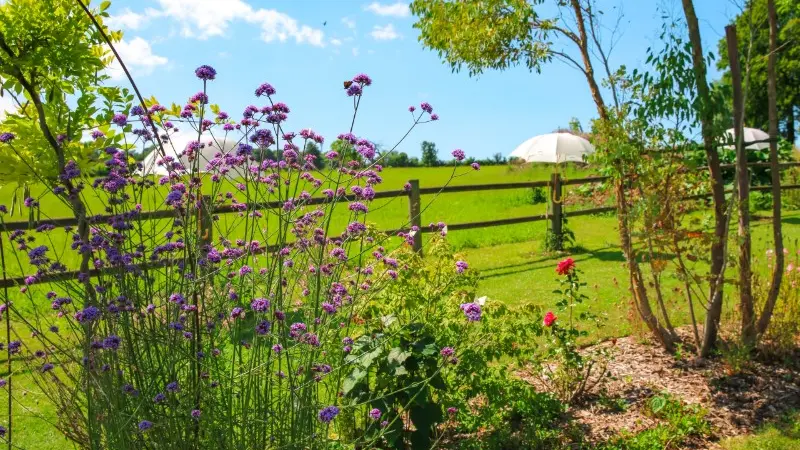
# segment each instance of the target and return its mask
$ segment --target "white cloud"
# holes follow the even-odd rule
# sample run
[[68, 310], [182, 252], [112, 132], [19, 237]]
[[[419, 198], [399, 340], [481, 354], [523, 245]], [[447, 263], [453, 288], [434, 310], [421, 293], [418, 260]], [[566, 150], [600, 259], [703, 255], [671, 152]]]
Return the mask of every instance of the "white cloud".
[[383, 27], [375, 26], [370, 34], [376, 40], [393, 40], [401, 37], [399, 33], [395, 30], [393, 24], [389, 24]]
[[105, 24], [112, 30], [117, 30], [121, 29], [126, 30], [137, 30], [147, 24], [151, 18], [159, 16], [159, 12], [151, 8], [146, 9], [144, 13], [142, 14], [131, 11], [129, 8], [126, 8], [119, 14], [112, 15], [105, 20]]
[[227, 34], [230, 25], [234, 22], [242, 22], [260, 26], [261, 30], [261, 39], [267, 42], [277, 41], [282, 42], [292, 39], [298, 43], [306, 43], [321, 47], [325, 46], [323, 31], [305, 25], [301, 25], [292, 17], [273, 9], [255, 9], [242, 0], [228, 0], [224, 1], [214, 0], [158, 0], [164, 15], [178, 22], [183, 36], [204, 40], [214, 36], [223, 36]]
[[378, 2], [374, 2], [368, 5], [365, 9], [378, 15], [382, 16], [405, 17], [410, 16], [410, 10], [408, 4], [401, 1], [393, 4], [382, 4]]
[[2, 96], [0, 96], [0, 120], [5, 118], [7, 112], [14, 111], [17, 105], [12, 98], [10, 93], [4, 92]]
[[348, 17], [342, 17], [341, 21], [347, 28], [351, 29], [355, 29], [356, 27], [356, 22]]
[[342, 43], [343, 42], [339, 39], [334, 38], [332, 39], [331, 39], [330, 43], [335, 46], [340, 46]]
[[[122, 40], [114, 45], [126, 65], [133, 75], [145, 76], [151, 74], [158, 67], [168, 64], [168, 58], [154, 54], [149, 42], [140, 37], [135, 37], [130, 41]], [[114, 79], [120, 79], [124, 77], [124, 72], [116, 58], [107, 69], [108, 74]]]
[[355, 48], [352, 48], [352, 54], [357, 57], [359, 54], [359, 49], [357, 47], [353, 47]]

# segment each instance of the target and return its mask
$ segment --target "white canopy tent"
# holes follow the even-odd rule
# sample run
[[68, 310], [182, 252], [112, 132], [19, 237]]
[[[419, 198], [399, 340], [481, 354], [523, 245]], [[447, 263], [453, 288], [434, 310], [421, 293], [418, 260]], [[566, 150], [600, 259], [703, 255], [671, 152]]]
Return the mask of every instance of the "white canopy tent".
[[[201, 150], [199, 155], [200, 161], [200, 172], [206, 172], [205, 168], [207, 163], [218, 153], [225, 153], [233, 151], [237, 148], [239, 142], [231, 141], [219, 142], [219, 147], [216, 143], [209, 145], [211, 137], [206, 134], [201, 137], [201, 141], [206, 145]], [[165, 143], [163, 146], [165, 154], [180, 161], [184, 166], [189, 167], [189, 162], [187, 156], [179, 156], [183, 151], [189, 142], [196, 140], [196, 136], [194, 133], [191, 137], [187, 136], [181, 139], [176, 136], [171, 137], [171, 143]], [[168, 175], [167, 169], [159, 163], [163, 158], [163, 155], [159, 149], [156, 149], [147, 156], [142, 163], [143, 167], [139, 174], [145, 176], [152, 175], [163, 176]], [[236, 178], [244, 176], [237, 170], [233, 170], [227, 174], [227, 178]]]
[[586, 162], [586, 157], [596, 151], [589, 141], [581, 137], [568, 133], [550, 133], [533, 137], [519, 145], [510, 155], [528, 162], [560, 163], [567, 162]]
[[[769, 139], [769, 134], [759, 129], [745, 127], [743, 130], [744, 142], [764, 141]], [[758, 142], [746, 146], [745, 148], [749, 150], [761, 150], [769, 148], [769, 142]], [[735, 142], [736, 135], [734, 127], [725, 131], [725, 142]], [[735, 145], [727, 145], [725, 149], [735, 149]]]

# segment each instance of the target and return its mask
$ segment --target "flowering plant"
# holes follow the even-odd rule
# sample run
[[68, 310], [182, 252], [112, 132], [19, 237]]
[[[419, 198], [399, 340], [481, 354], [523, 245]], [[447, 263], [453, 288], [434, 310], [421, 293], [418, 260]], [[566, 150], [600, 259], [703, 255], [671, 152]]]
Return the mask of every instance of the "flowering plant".
[[588, 330], [579, 326], [585, 321], [600, 326], [602, 322], [601, 318], [586, 310], [576, 313], [575, 308], [583, 303], [589, 298], [580, 291], [587, 284], [580, 279], [580, 273], [574, 260], [568, 257], [558, 263], [555, 272], [559, 275], [561, 288], [553, 291], [562, 297], [555, 304], [558, 309], [566, 314], [566, 320], [562, 320], [550, 310], [543, 316], [544, 335], [548, 338], [545, 350], [535, 358], [536, 370], [541, 381], [564, 402], [570, 404], [581, 400], [581, 397], [604, 380], [608, 355], [604, 350], [581, 351], [578, 346], [579, 339], [588, 337]]
[[[536, 348], [535, 337], [541, 330], [536, 321], [537, 309], [530, 306], [512, 309], [484, 297], [476, 298], [477, 277], [475, 271], [454, 253], [443, 236], [435, 236], [426, 247], [426, 258], [421, 258], [406, 246], [395, 254], [399, 266], [404, 267], [396, 282], [386, 287], [360, 318], [373, 327], [371, 332], [357, 338], [351, 356], [364, 355], [364, 364], [352, 369], [345, 382], [344, 396], [352, 402], [361, 403], [372, 397], [371, 405], [381, 411], [381, 421], [376, 421], [364, 436], [378, 436], [394, 447], [430, 448], [435, 442], [466, 435], [475, 436], [484, 446], [487, 437], [474, 435], [479, 430], [491, 430], [491, 434], [506, 435], [512, 417], [529, 419], [538, 414], [538, 421], [550, 416], [542, 413], [543, 409], [557, 412], [560, 406], [535, 391], [534, 387], [516, 378], [513, 371], [528, 362]], [[380, 345], [371, 344], [380, 337], [389, 337]]]
[[[395, 336], [431, 340], [410, 322], [402, 322], [383, 335], [372, 335], [373, 322], [363, 317], [408, 268], [393, 252], [411, 259], [405, 237], [396, 240], [375, 231], [367, 219], [381, 181], [381, 161], [372, 142], [353, 134], [353, 126], [337, 138], [355, 151], [349, 155], [327, 151], [327, 171], [320, 170], [307, 144], [323, 145], [326, 139], [309, 128], [292, 133], [285, 128], [291, 108], [277, 99], [276, 89], [265, 82], [254, 91], [262, 106], [247, 106], [238, 121], [210, 102], [210, 87], [218, 72], [207, 65], [194, 71], [203, 88], [182, 106], [165, 107], [152, 98], [134, 106], [128, 92], [109, 97], [106, 110], [98, 113], [89, 145], [103, 152], [107, 173], [92, 180], [78, 163], [68, 159], [57, 177], [46, 179], [52, 194], [72, 205], [83, 205], [86, 198], [99, 198], [106, 215], [93, 215], [77, 210], [78, 230], [49, 225], [10, 233], [18, 271], [28, 274], [19, 296], [35, 305], [47, 298], [51, 311], [35, 308], [31, 317], [6, 299], [5, 318], [16, 321], [15, 333], [31, 332], [31, 340], [9, 342], [9, 353], [37, 353], [25, 360], [46, 398], [57, 405], [59, 430], [79, 446], [89, 448], [171, 448], [179, 442], [192, 442], [197, 448], [319, 448], [354, 435], [351, 430], [368, 428], [390, 410], [376, 408], [380, 398], [368, 392], [361, 402], [342, 402], [354, 367], [363, 367], [370, 356], [360, 346], [364, 338], [379, 348], [396, 344]], [[422, 353], [435, 359], [416, 388], [435, 389], [432, 375], [457, 357], [433, 346]], [[345, 93], [353, 99], [353, 125], [371, 79], [362, 73], [349, 81]], [[155, 168], [137, 163], [129, 156], [137, 148], [155, 147]], [[413, 116], [409, 130], [436, 119], [427, 103]], [[66, 233], [80, 268], [52, 245]], [[175, 148], [179, 126], [196, 137], [183, 148]], [[15, 151], [14, 134], [2, 133], [2, 144]], [[469, 266], [462, 261], [451, 269], [460, 276]], [[41, 282], [50, 282], [46, 293], [39, 288]], [[449, 311], [465, 324], [464, 315]], [[398, 364], [407, 361], [394, 354]]]

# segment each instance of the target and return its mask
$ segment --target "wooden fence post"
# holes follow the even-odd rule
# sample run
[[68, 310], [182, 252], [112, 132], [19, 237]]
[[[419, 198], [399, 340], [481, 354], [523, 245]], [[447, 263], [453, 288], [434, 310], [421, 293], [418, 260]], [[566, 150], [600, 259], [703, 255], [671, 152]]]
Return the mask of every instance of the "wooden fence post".
[[207, 256], [208, 248], [211, 244], [213, 240], [213, 201], [211, 196], [205, 195], [201, 199], [199, 211], [198, 224], [198, 229], [201, 252], [201, 254], [204, 258]]
[[551, 187], [551, 203], [552, 207], [551, 212], [551, 230], [556, 240], [556, 250], [562, 250], [562, 226], [563, 222], [562, 211], [562, 180], [559, 173], [552, 174]]
[[416, 226], [419, 230], [414, 234], [412, 247], [415, 252], [421, 253], [422, 249], [421, 210], [420, 191], [419, 180], [414, 179], [409, 181], [410, 189], [408, 194], [409, 196], [409, 222], [411, 226]]

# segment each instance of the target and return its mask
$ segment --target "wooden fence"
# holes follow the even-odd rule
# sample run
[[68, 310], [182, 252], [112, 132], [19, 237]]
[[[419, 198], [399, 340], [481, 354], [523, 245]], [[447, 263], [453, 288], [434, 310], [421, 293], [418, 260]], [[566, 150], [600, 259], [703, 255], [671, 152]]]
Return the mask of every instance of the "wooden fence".
[[[600, 176], [570, 179], [565, 179], [555, 172], [550, 180], [540, 181], [437, 187], [421, 187], [419, 180], [409, 180], [410, 189], [376, 192], [375, 199], [407, 197], [409, 206], [408, 228], [384, 231], [389, 234], [409, 231], [411, 227], [418, 227], [419, 231], [413, 235], [413, 247], [415, 251], [422, 252], [422, 233], [437, 231], [422, 226], [421, 195], [434, 194], [533, 188], [548, 188], [552, 199], [550, 211], [545, 214], [474, 222], [447, 224], [448, 231], [452, 231], [509, 225], [549, 220], [551, 229], [555, 235], [562, 234], [563, 214], [562, 201], [565, 186], [591, 184], [607, 181], [609, 177]], [[219, 206], [210, 211], [201, 207], [210, 203], [209, 198], [205, 197], [201, 204], [200, 234], [204, 243], [211, 243], [213, 233], [211, 215], [240, 212], [230, 206]], [[18, 230], [33, 230], [44, 223], [58, 227], [76, 226], [78, 223], [76, 218], [57, 218], [47, 220], [6, 222], [5, 227], [0, 233]], [[77, 270], [41, 276], [30, 285], [55, 281], [73, 279], [78, 275]], [[174, 218], [174, 210], [159, 210], [139, 213], [136, 220], [152, 220]], [[568, 216], [573, 217], [604, 213], [614, 211], [616, 207], [608, 206], [571, 211]], [[268, 202], [247, 204], [247, 210], [272, 209], [283, 207], [283, 201]], [[24, 277], [0, 279], [0, 288], [22, 285], [26, 282]], [[302, 206], [323, 204], [331, 200], [324, 197], [314, 197], [304, 202]], [[91, 216], [91, 224], [106, 224], [112, 216], [108, 215]], [[779, 168], [800, 167], [800, 162], [780, 163]], [[769, 168], [770, 163], [752, 163], [747, 165], [752, 168]], [[142, 268], [168, 265], [168, 262], [144, 263]], [[754, 191], [770, 191], [771, 185], [750, 187]], [[781, 185], [782, 190], [800, 189], [800, 184]], [[710, 193], [687, 197], [686, 201], [710, 197]], [[358, 200], [355, 196], [338, 197], [340, 202], [346, 202]], [[89, 275], [94, 276], [114, 269], [90, 270]], [[735, 165], [722, 165], [725, 170], [735, 169]], [[267, 247], [267, 251], [277, 250], [275, 247]]]

